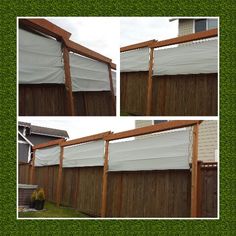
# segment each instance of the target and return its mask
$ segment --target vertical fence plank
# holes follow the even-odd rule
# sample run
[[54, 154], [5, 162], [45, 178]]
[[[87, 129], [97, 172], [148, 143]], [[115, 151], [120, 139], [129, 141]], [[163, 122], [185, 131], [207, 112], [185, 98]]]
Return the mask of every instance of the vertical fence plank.
[[198, 192], [197, 194], [198, 186], [198, 176], [197, 178], [198, 172], [198, 168], [197, 164], [198, 158], [198, 140], [199, 128], [199, 124], [195, 124], [193, 128], [193, 145], [192, 164], [192, 174], [191, 179], [192, 177], [191, 184], [191, 217], [197, 217], [197, 202]]
[[153, 68], [154, 52], [154, 48], [151, 48], [150, 51], [149, 68], [148, 80], [147, 91], [147, 107], [146, 114], [148, 117], [151, 113], [152, 101], [152, 78]]
[[104, 165], [103, 173], [102, 188], [102, 196], [101, 213], [101, 217], [105, 217], [106, 215], [106, 211], [107, 195], [107, 177], [108, 173], [107, 175], [108, 169], [108, 153], [109, 141], [106, 141], [105, 148]]
[[64, 151], [64, 147], [61, 146], [60, 149], [60, 162], [58, 172], [57, 186], [56, 190], [57, 190], [56, 200], [57, 206], [58, 207], [60, 206], [61, 194], [62, 177], [62, 171], [63, 159]]
[[65, 85], [67, 97], [67, 103], [68, 115], [74, 116], [75, 115], [74, 108], [74, 103], [73, 99], [72, 86], [70, 70], [69, 59], [69, 52], [66, 46], [64, 44], [63, 49], [64, 66], [65, 74]]
[[114, 111], [113, 115], [116, 115], [116, 103], [115, 99], [114, 90], [112, 76], [111, 66], [112, 65], [108, 64], [109, 77], [110, 87], [112, 99], [112, 103], [113, 113]]

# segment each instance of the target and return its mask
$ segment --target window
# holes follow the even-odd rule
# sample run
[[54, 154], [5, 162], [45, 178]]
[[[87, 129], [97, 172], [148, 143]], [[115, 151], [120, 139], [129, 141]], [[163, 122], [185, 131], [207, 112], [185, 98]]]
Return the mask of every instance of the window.
[[195, 20], [195, 33], [204, 31], [209, 30], [214, 28], [218, 28], [218, 19], [197, 19], [199, 20]]
[[167, 120], [154, 120], [154, 124], [159, 124], [160, 123], [167, 122]]
[[201, 19], [199, 20], [195, 20], [195, 33], [205, 31], [207, 30], [207, 20], [205, 19]]
[[218, 23], [217, 19], [208, 19], [208, 31], [209, 29], [218, 28]]

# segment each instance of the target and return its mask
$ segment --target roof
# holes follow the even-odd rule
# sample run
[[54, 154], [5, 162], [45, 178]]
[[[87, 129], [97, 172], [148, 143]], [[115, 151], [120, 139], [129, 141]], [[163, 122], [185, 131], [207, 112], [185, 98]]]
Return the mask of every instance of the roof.
[[195, 18], [197, 17], [193, 18], [184, 18], [178, 17], [180, 18], [173, 18], [169, 19], [169, 23], [170, 22], [177, 20], [188, 20], [201, 19], [206, 19], [206, 17], [199, 17]]
[[18, 124], [18, 126], [25, 127], [26, 127], [30, 128], [31, 126], [31, 124], [26, 122], [23, 122], [19, 121]]
[[56, 129], [44, 127], [32, 125], [30, 124], [32, 123], [28, 123], [19, 121], [18, 124], [20, 126], [28, 127], [30, 128], [30, 132], [31, 134], [35, 134], [47, 136], [62, 138], [69, 138], [69, 136], [66, 130]]

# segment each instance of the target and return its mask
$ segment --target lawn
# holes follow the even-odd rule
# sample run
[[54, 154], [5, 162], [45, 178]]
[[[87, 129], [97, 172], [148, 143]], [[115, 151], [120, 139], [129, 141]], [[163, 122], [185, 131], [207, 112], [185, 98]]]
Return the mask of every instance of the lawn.
[[88, 216], [79, 212], [74, 209], [66, 207], [56, 207], [56, 205], [52, 203], [46, 202], [45, 203], [44, 210], [40, 211], [30, 212], [20, 212], [18, 213], [19, 218], [25, 218], [23, 217], [30, 218], [68, 218], [86, 218], [90, 216]]

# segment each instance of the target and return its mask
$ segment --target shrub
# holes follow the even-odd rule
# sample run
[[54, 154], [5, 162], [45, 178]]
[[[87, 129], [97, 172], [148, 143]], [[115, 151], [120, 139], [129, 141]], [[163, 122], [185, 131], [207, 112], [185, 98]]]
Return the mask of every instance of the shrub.
[[34, 202], [36, 200], [37, 196], [37, 191], [35, 189], [31, 195], [31, 201]]
[[36, 200], [40, 200], [41, 201], [45, 200], [45, 194], [43, 188], [39, 188], [37, 191]]

